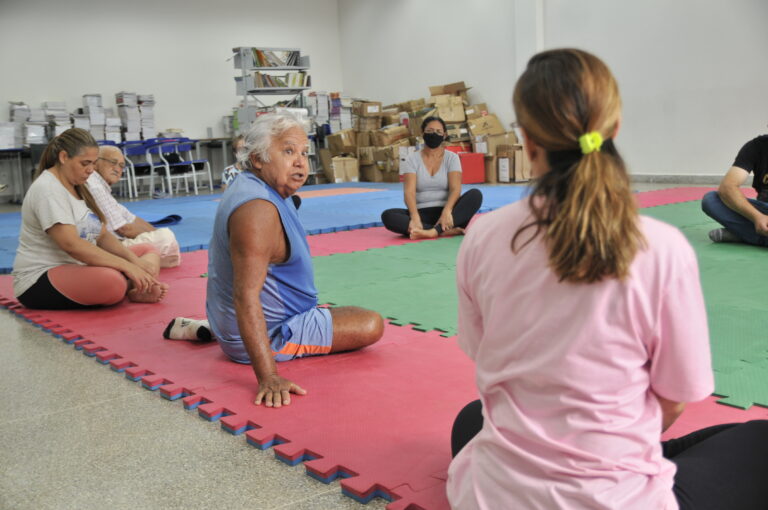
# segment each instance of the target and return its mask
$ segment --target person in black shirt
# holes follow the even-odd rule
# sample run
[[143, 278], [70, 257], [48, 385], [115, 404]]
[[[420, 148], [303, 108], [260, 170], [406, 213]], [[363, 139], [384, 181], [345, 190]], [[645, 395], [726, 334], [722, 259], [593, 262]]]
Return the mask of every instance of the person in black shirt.
[[[709, 238], [714, 242], [741, 242], [761, 246], [768, 246], [768, 135], [761, 135], [746, 143], [739, 152], [732, 166], [722, 180], [717, 191], [708, 192], [702, 199], [702, 209], [705, 213], [724, 227], [709, 231]], [[757, 199], [747, 199], [741, 192], [739, 188], [751, 172], [753, 176], [752, 187], [757, 191]]]

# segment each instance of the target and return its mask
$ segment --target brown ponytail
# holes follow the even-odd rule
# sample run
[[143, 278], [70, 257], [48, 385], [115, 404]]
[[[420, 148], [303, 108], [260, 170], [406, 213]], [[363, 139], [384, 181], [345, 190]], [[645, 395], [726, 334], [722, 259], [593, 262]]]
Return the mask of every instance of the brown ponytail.
[[[81, 153], [85, 148], [92, 147], [98, 148], [98, 144], [93, 137], [88, 131], [78, 128], [72, 128], [65, 131], [51, 140], [45, 149], [41, 157], [40, 162], [32, 179], [36, 179], [45, 170], [51, 168], [59, 164], [59, 152], [65, 151], [69, 157], [74, 157]], [[87, 184], [75, 185], [75, 189], [79, 196], [93, 213], [97, 215], [102, 223], [106, 223], [106, 219], [89, 190]]]
[[[512, 251], [517, 251], [518, 237], [528, 229], [535, 228], [534, 234], [522, 244], [521, 249], [543, 230], [549, 253], [549, 264], [562, 282], [593, 283], [606, 277], [627, 278], [635, 254], [646, 243], [639, 228], [637, 209], [624, 163], [610, 139], [617, 130], [621, 105], [617, 84], [606, 65], [598, 58], [581, 50], [562, 49], [543, 52], [532, 58], [516, 86], [513, 100], [518, 122], [528, 137], [545, 151], [550, 169], [536, 183], [529, 200], [534, 220], [516, 232], [512, 240]], [[594, 131], [599, 132], [605, 140], [600, 150], [585, 154], [580, 150], [579, 137]]]

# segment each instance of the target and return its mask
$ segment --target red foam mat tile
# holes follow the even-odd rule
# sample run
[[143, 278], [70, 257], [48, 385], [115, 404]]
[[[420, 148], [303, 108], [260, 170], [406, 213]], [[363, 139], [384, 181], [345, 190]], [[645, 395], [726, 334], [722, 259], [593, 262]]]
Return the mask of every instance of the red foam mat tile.
[[[690, 201], [701, 200], [707, 192], [716, 190], [716, 188], [708, 187], [677, 187], [644, 192], [639, 192], [635, 194], [639, 208], [652, 207]], [[754, 190], [750, 188], [741, 190], [748, 198], [755, 198], [756, 194]]]
[[663, 435], [662, 439], [676, 438], [706, 427], [728, 423], [740, 423], [757, 419], [768, 420], [768, 409], [754, 405], [748, 411], [717, 403], [718, 397], [711, 396], [700, 402], [688, 403], [684, 411], [676, 421]]
[[380, 248], [416, 242], [411, 240], [406, 237], [395, 234], [382, 227], [369, 228], [324, 234], [311, 235], [307, 237], [311, 254], [315, 256], [321, 256]]

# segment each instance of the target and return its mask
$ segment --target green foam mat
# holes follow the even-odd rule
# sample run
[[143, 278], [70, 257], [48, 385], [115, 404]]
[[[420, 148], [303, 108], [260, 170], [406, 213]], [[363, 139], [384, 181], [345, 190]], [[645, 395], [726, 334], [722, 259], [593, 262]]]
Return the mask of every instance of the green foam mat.
[[[642, 209], [642, 213], [674, 225], [681, 229], [697, 253], [708, 313], [717, 395], [724, 397], [722, 403], [746, 409], [753, 405], [768, 406], [768, 311], [763, 297], [768, 289], [768, 275], [761, 270], [761, 262], [768, 260], [767, 249], [741, 244], [714, 244], [707, 237], [708, 230], [719, 226], [701, 212], [700, 204], [696, 201]], [[397, 324], [413, 324], [416, 329], [441, 331], [445, 336], [456, 335], [457, 299], [455, 284], [455, 260], [462, 237], [451, 238], [314, 258], [316, 283], [321, 301], [341, 306], [354, 305], [374, 309]]]

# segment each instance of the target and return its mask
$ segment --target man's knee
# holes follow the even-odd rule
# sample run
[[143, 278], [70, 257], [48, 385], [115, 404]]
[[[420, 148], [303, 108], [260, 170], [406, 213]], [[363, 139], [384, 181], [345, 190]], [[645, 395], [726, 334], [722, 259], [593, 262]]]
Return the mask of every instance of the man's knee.
[[361, 325], [361, 335], [364, 340], [366, 345], [370, 345], [380, 340], [384, 332], [384, 321], [381, 315], [376, 312], [364, 309], [365, 317]]
[[719, 206], [723, 205], [722, 199], [720, 197], [718, 191], [711, 191], [706, 193], [702, 199], [701, 204], [702, 210], [707, 214], [711, 216], [713, 211]]

